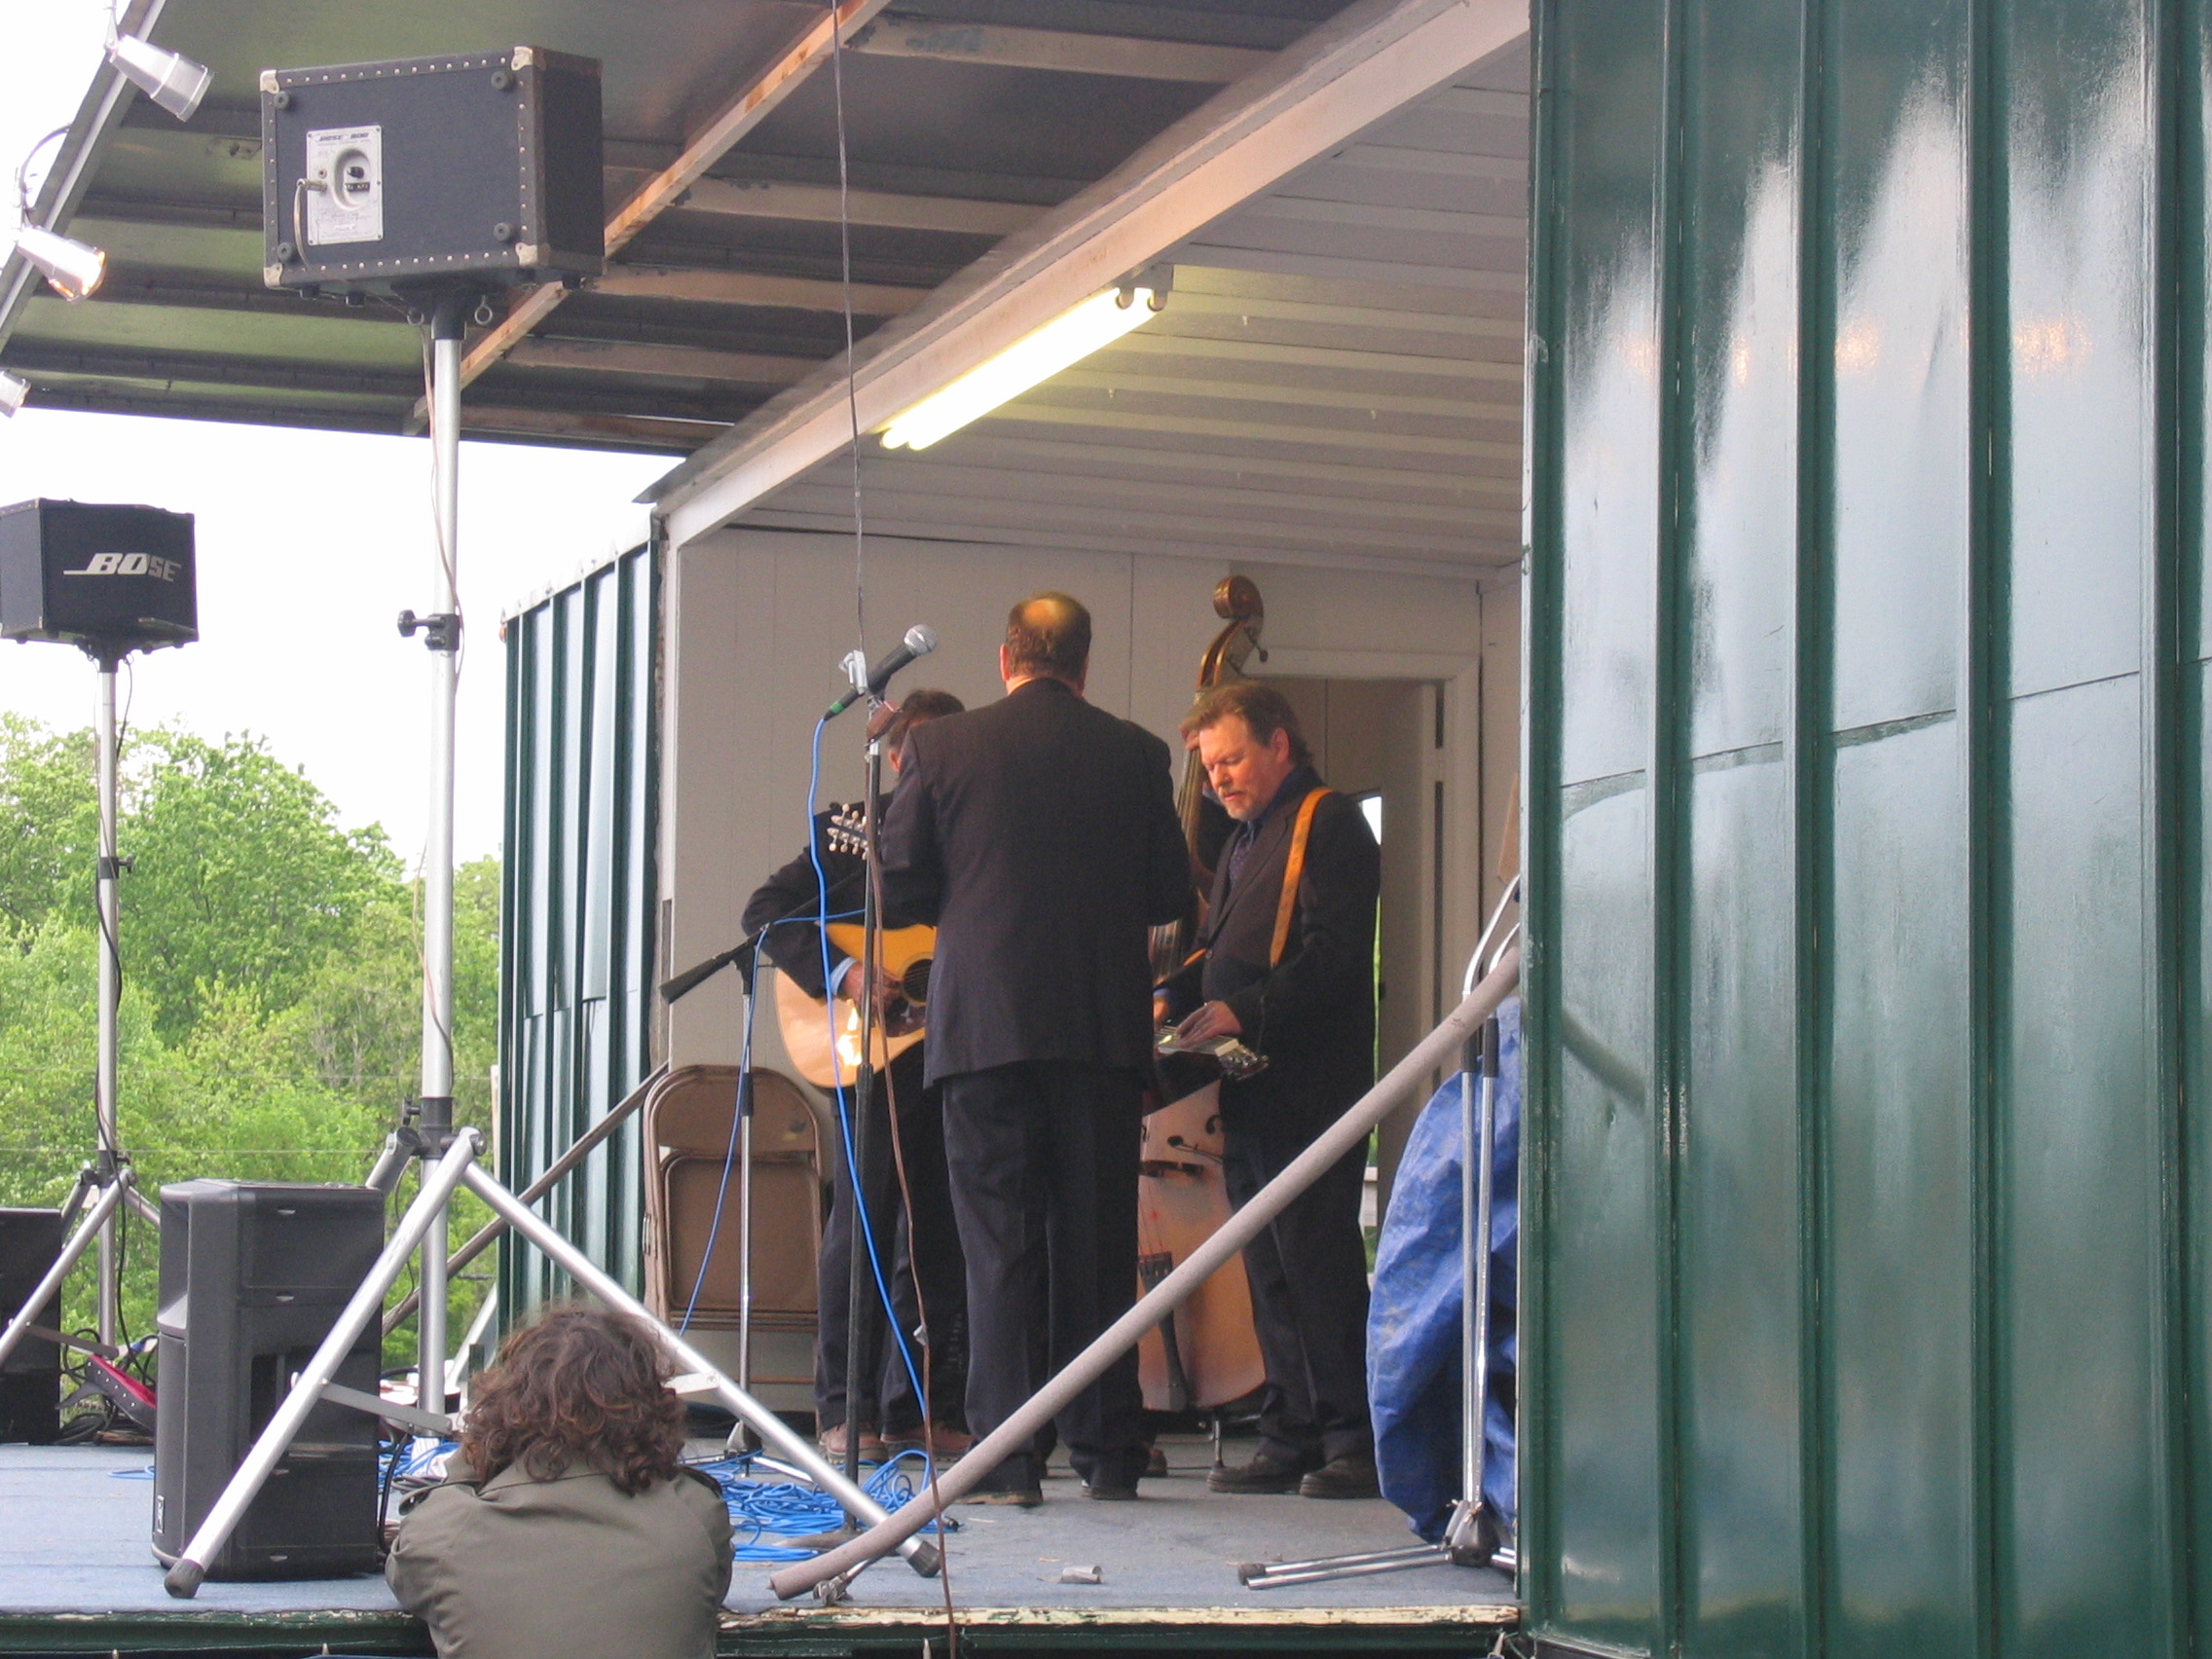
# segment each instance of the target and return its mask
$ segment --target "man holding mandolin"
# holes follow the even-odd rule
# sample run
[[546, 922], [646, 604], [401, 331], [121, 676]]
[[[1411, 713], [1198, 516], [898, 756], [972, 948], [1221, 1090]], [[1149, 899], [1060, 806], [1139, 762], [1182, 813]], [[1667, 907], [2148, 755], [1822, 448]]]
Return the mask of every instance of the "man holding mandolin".
[[[1357, 804], [1321, 785], [1292, 707], [1278, 690], [1259, 681], [1234, 680], [1201, 694], [1182, 727], [1195, 740], [1211, 791], [1236, 826], [1221, 852], [1196, 954], [1161, 985], [1157, 1013], [1181, 1019], [1175, 1039], [1192, 1045], [1233, 1036], [1267, 1059], [1264, 1070], [1221, 1081], [1225, 1174], [1232, 1202], [1241, 1206], [1373, 1084], [1375, 1037], [1374, 946], [1381, 875], [1380, 849]], [[1208, 1483], [1215, 1492], [1352, 1498], [1379, 1494], [1365, 1387], [1366, 1259], [1359, 1218], [1366, 1152], [1352, 1149], [1244, 1250], [1254, 1316], [1267, 1373], [1260, 1452], [1246, 1464], [1216, 1468]]]

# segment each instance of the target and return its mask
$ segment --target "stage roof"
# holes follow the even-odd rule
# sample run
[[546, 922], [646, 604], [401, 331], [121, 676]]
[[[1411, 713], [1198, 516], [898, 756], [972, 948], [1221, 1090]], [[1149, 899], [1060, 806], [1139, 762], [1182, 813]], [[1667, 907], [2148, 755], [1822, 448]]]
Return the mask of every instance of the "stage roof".
[[[34, 218], [107, 249], [110, 276], [92, 300], [68, 306], [13, 258], [0, 272], [0, 364], [31, 383], [34, 405], [394, 433], [420, 429], [420, 336], [388, 308], [299, 299], [262, 284], [258, 70], [532, 45], [599, 57], [605, 70], [608, 219], [619, 247], [607, 278], [581, 293], [530, 290], [468, 344], [468, 434], [690, 454], [843, 350], [829, 8], [796, 0], [657, 0], [648, 8], [574, 0], [387, 0], [354, 9], [238, 0], [135, 0], [126, 24], [210, 66], [215, 86], [192, 123], [180, 125], [104, 71], [89, 92], [34, 206]], [[1345, 7], [1341, 0], [842, 0], [854, 270], [864, 334], [907, 312], [1241, 80], [1267, 77], [1282, 53]]]

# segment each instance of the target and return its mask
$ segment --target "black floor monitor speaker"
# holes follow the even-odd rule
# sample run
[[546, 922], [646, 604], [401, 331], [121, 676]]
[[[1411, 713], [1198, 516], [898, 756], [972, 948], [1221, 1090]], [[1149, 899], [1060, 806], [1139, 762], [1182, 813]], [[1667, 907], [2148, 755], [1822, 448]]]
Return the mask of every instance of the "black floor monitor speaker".
[[[60, 1373], [58, 1346], [35, 1336], [26, 1336], [0, 1369], [0, 1442], [54, 1443], [59, 1432]], [[16, 1317], [58, 1256], [64, 1239], [61, 1213], [51, 1209], [0, 1208], [0, 1325]], [[35, 1316], [32, 1323], [50, 1329], [60, 1330], [60, 1299], [58, 1291]]]
[[[381, 1196], [364, 1187], [200, 1180], [167, 1185], [162, 1192], [154, 1551], [165, 1564], [173, 1564], [382, 1250], [384, 1213]], [[317, 1406], [208, 1569], [210, 1579], [332, 1576], [377, 1568], [377, 1425], [370, 1416], [325, 1402]], [[336, 1376], [339, 1383], [373, 1395], [379, 1375], [380, 1323], [372, 1318]]]
[[118, 654], [197, 641], [194, 517], [147, 506], [35, 499], [0, 508], [0, 639], [72, 644]]
[[269, 287], [382, 294], [452, 286], [457, 279], [485, 288], [596, 276], [605, 268], [600, 63], [532, 46], [495, 52], [265, 72], [260, 77], [264, 174], [265, 281]]

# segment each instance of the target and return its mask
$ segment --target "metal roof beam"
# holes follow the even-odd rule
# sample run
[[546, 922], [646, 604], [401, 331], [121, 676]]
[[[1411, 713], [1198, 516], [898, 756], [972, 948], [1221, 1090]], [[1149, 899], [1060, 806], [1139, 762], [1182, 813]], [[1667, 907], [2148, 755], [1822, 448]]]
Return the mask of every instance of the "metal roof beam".
[[1367, 490], [1385, 492], [1391, 500], [1417, 500], [1448, 505], [1463, 501], [1520, 511], [1520, 476], [1486, 478], [1463, 472], [1317, 461], [1303, 456], [1280, 457], [1225, 453], [1187, 446], [1150, 447], [1104, 435], [1094, 440], [1059, 440], [1018, 435], [986, 427], [974, 427], [959, 436], [955, 464], [1064, 470], [1072, 474], [1148, 483], [1156, 472], [1175, 472], [1241, 485], [1252, 479], [1282, 478], [1300, 485], [1331, 484], [1351, 492]]
[[1273, 52], [1239, 47], [956, 21], [888, 14], [853, 40], [853, 51], [873, 55], [933, 59], [997, 67], [1217, 85], [1232, 82], [1273, 59]]
[[[854, 33], [874, 19], [888, 0], [843, 0], [800, 32], [779, 56], [692, 136], [677, 159], [634, 193], [609, 219], [605, 229], [606, 252], [610, 258], [702, 179], [710, 168], [779, 106]], [[568, 291], [558, 284], [543, 284], [518, 300], [503, 318], [466, 350], [461, 368], [464, 387], [499, 360], [559, 306]], [[426, 417], [426, 407], [419, 401], [409, 424], [416, 429]]]
[[782, 387], [798, 383], [819, 367], [819, 359], [700, 349], [592, 340], [532, 338], [515, 343], [506, 360], [523, 367], [670, 378]]
[[[589, 284], [589, 291], [602, 295], [840, 313], [846, 302], [846, 286], [837, 281], [710, 268], [641, 265], [610, 267], [606, 276]], [[928, 289], [855, 282], [850, 291], [853, 309], [861, 314], [882, 316], [901, 314], [928, 296]]]
[[1527, 34], [1527, 0], [1360, 0], [1172, 127], [1108, 176], [1016, 235], [909, 313], [871, 334], [855, 354], [850, 415], [843, 358], [774, 401], [662, 480], [652, 492], [679, 544], [710, 531], [848, 444], [852, 418], [866, 433], [1266, 189]]
[[500, 434], [535, 440], [554, 439], [604, 446], [609, 440], [631, 445], [686, 453], [727, 428], [723, 424], [687, 420], [655, 418], [616, 413], [573, 412], [543, 408], [463, 403], [461, 425], [471, 435]]
[[717, 178], [702, 178], [673, 205], [683, 210], [730, 216], [835, 224], [847, 216], [855, 226], [937, 232], [998, 238], [1022, 229], [1047, 210], [1032, 204], [854, 189], [841, 194], [836, 186], [781, 181]]
[[1440, 437], [1372, 430], [1357, 426], [1275, 423], [1247, 419], [1215, 419], [1062, 406], [1018, 400], [987, 413], [984, 420], [1142, 430], [1165, 434], [1235, 439], [1356, 451], [1376, 451], [1411, 456], [1433, 456], [1471, 463], [1492, 462], [1519, 468], [1522, 453], [1520, 443]]

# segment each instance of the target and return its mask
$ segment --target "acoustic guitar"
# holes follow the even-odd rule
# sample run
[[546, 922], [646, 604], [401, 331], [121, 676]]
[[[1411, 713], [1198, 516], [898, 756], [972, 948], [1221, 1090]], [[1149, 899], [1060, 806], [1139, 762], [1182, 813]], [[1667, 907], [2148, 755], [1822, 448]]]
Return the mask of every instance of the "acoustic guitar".
[[[853, 1083], [861, 1067], [861, 1010], [855, 1002], [840, 996], [830, 1001], [807, 995], [786, 974], [777, 974], [777, 1013], [784, 1045], [794, 1068], [808, 1083], [829, 1090]], [[899, 986], [898, 994], [875, 1023], [870, 1067], [877, 1070], [923, 1040], [929, 977], [935, 950], [936, 928], [919, 925], [882, 930], [878, 944], [878, 961]], [[828, 929], [832, 964], [839, 958], [863, 959], [863, 936], [859, 924], [830, 922]]]

